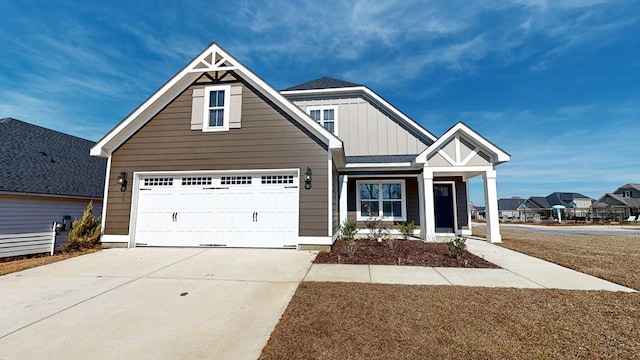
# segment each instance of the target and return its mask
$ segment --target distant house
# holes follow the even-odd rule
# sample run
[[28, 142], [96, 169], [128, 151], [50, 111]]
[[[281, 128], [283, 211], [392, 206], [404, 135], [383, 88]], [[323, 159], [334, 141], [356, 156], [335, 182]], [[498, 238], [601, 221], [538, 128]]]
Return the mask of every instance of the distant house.
[[640, 184], [625, 184], [617, 189], [612, 193], [607, 193], [596, 201], [592, 206], [592, 211], [594, 219], [600, 219], [625, 220], [632, 216], [636, 216], [640, 215]]
[[498, 199], [498, 208], [499, 216], [501, 220], [519, 220], [521, 212], [519, 209], [520, 205], [525, 202], [525, 199], [517, 197], [511, 198]]
[[[104, 176], [107, 162], [103, 159], [91, 157], [89, 152], [94, 142], [10, 118], [2, 118], [0, 122], [0, 240], [6, 245], [0, 246], [0, 258], [4, 249], [16, 238], [23, 238], [28, 234], [51, 233], [53, 222], [64, 223], [67, 231], [72, 220], [81, 216], [89, 201], [93, 201], [95, 215], [100, 217], [104, 185]], [[67, 232], [63, 230], [56, 238], [57, 248], [66, 240]]]
[[554, 210], [554, 206], [564, 206], [563, 214], [563, 218], [584, 220], [589, 216], [591, 205], [595, 200], [583, 194], [572, 192], [554, 192], [545, 197], [539, 196], [531, 196], [518, 207], [518, 213], [524, 220], [526, 215], [526, 221], [542, 221], [557, 218], [557, 210]]

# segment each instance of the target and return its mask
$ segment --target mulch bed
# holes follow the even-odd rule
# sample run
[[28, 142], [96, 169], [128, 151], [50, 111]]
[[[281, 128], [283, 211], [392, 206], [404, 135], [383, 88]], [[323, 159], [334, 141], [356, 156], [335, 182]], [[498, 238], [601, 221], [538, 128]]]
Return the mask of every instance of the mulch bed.
[[352, 264], [416, 266], [437, 267], [496, 268], [500, 267], [468, 252], [458, 259], [449, 257], [445, 243], [428, 243], [416, 240], [390, 240], [381, 242], [366, 240], [355, 240], [356, 251], [349, 257], [348, 250], [349, 242], [344, 240], [337, 240], [333, 246], [331, 252], [318, 254], [314, 263], [327, 264]]

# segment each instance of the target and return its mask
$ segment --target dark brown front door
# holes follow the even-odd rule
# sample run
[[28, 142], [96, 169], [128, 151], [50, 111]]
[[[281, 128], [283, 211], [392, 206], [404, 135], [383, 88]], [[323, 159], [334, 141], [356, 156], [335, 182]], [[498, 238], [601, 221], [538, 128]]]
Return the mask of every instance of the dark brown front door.
[[434, 194], [435, 219], [436, 233], [454, 233], [454, 209], [453, 186], [450, 184], [434, 184], [433, 188]]

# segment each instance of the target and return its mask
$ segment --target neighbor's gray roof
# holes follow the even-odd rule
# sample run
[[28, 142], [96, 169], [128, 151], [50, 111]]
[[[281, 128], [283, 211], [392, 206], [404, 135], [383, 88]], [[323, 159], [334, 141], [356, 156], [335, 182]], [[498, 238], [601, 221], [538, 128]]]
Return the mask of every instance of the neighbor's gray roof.
[[103, 194], [106, 163], [106, 159], [91, 157], [89, 152], [94, 142], [31, 124], [11, 118], [2, 118], [0, 122], [0, 192], [7, 192], [101, 198]]
[[518, 209], [519, 206], [526, 201], [526, 199], [518, 198], [506, 198], [504, 199], [499, 199], [498, 202], [498, 209], [501, 210], [514, 210]]
[[417, 154], [411, 155], [385, 155], [363, 156], [345, 156], [346, 163], [395, 163], [410, 162], [416, 158]]
[[589, 197], [579, 193], [559, 192], [554, 192], [546, 197], [548, 201], [551, 206], [556, 205], [563, 205], [569, 208], [571, 207], [571, 203], [576, 199], [590, 199], [593, 203], [593, 199]]
[[533, 205], [537, 208], [543, 209], [547, 209], [551, 208], [551, 206], [548, 201], [546, 197], [535, 196], [531, 196], [533, 197], [530, 197], [526, 200], [529, 207], [531, 208], [531, 205]]
[[325, 76], [317, 79], [313, 80], [300, 84], [285, 89], [282, 91], [304, 90], [325, 89], [334, 88], [357, 87], [362, 85], [349, 82]]

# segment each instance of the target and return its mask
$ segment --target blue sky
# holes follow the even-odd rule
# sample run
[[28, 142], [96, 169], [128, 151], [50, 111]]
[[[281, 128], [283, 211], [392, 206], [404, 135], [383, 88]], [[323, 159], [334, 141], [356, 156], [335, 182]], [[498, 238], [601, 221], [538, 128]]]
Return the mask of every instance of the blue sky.
[[[640, 183], [640, 3], [636, 1], [561, 0], [467, 1], [96, 1], [0, 1], [0, 52], [0, 117], [12, 117], [96, 141], [209, 44], [215, 41], [278, 90], [325, 75], [366, 85], [438, 136], [459, 120], [465, 122], [511, 154], [513, 161], [498, 167], [499, 197], [546, 195], [555, 191], [575, 191], [596, 198], [626, 183]], [[477, 204], [484, 204], [480, 179], [471, 181], [472, 200]]]

